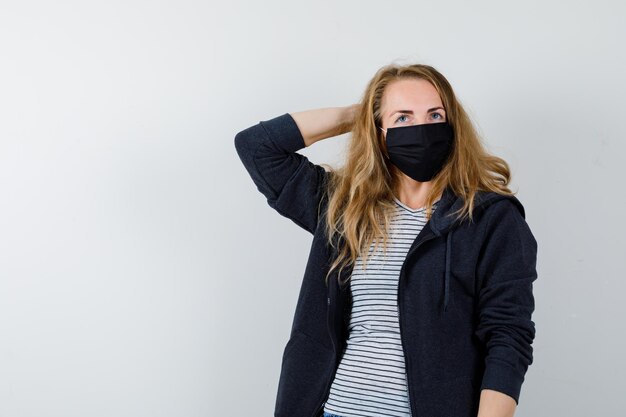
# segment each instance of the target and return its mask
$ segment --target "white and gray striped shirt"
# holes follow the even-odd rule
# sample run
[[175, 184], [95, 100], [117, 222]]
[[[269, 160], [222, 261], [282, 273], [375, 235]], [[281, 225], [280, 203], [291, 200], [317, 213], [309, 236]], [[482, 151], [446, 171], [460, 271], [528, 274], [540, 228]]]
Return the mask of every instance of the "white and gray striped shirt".
[[[396, 209], [391, 218], [387, 254], [385, 258], [381, 247], [377, 248], [375, 253], [371, 253], [365, 270], [361, 257], [357, 258], [351, 277], [351, 288], [353, 303], [349, 326], [347, 345], [339, 365], [324, 408], [325, 412], [345, 417], [377, 417], [382, 416], [403, 417], [410, 416], [404, 358], [400, 336], [398, 317], [397, 294], [399, 274], [409, 248], [426, 223], [425, 208], [411, 209], [395, 197]], [[372, 243], [370, 251], [375, 247]]]

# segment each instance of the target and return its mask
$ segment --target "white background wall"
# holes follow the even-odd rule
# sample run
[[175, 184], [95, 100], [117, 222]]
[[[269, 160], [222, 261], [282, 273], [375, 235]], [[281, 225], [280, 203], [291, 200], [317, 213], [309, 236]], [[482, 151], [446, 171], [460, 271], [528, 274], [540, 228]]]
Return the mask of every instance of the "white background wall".
[[[256, 189], [235, 152], [234, 134], [253, 124], [287, 112], [356, 103], [376, 69], [393, 61], [429, 63], [446, 75], [477, 124], [492, 152], [510, 161], [514, 188], [527, 210], [527, 220], [539, 243], [536, 321], [535, 360], [527, 374], [516, 416], [558, 416], [623, 415], [626, 363], [624, 256], [624, 136], [626, 7], [623, 1], [478, 1], [470, 2], [276, 1], [0, 1], [0, 417], [94, 416], [272, 416], [280, 365], [312, 236], [272, 210]], [[316, 163], [341, 164], [345, 134], [300, 151]]]

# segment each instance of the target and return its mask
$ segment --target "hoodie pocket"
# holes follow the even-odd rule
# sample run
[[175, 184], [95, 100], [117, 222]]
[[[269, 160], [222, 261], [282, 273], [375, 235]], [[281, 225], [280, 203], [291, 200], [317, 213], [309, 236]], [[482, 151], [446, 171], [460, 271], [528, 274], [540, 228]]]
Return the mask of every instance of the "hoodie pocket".
[[306, 334], [296, 330], [285, 347], [283, 356], [277, 396], [276, 411], [276, 416], [310, 416], [320, 405], [325, 398], [323, 398], [333, 370], [334, 358], [334, 352], [319, 342], [311, 338]]

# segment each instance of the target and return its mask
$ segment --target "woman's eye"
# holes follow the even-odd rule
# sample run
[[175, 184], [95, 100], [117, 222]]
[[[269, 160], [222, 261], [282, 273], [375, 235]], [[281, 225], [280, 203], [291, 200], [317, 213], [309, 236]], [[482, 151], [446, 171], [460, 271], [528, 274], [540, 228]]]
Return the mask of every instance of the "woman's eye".
[[[432, 114], [433, 118], [434, 118], [438, 120], [443, 118], [443, 116], [439, 113], [434, 113]], [[435, 118], [434, 116], [439, 116]]]
[[400, 121], [401, 118], [406, 117], [408, 117], [406, 115], [403, 115], [399, 116], [396, 120], [396, 122]]

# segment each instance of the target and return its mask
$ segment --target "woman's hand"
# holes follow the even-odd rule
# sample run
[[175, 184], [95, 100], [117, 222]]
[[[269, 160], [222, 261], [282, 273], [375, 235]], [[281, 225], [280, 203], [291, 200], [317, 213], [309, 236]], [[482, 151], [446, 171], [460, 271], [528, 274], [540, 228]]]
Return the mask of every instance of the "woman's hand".
[[481, 393], [479, 406], [478, 417], [513, 417], [517, 406], [516, 401], [511, 397], [503, 393], [493, 390], [487, 389], [483, 389]]
[[352, 130], [357, 109], [360, 107], [359, 103], [342, 107], [332, 107], [316, 109], [290, 113], [290, 114], [295, 121], [304, 139], [305, 144], [307, 147], [320, 140], [346, 133]]

